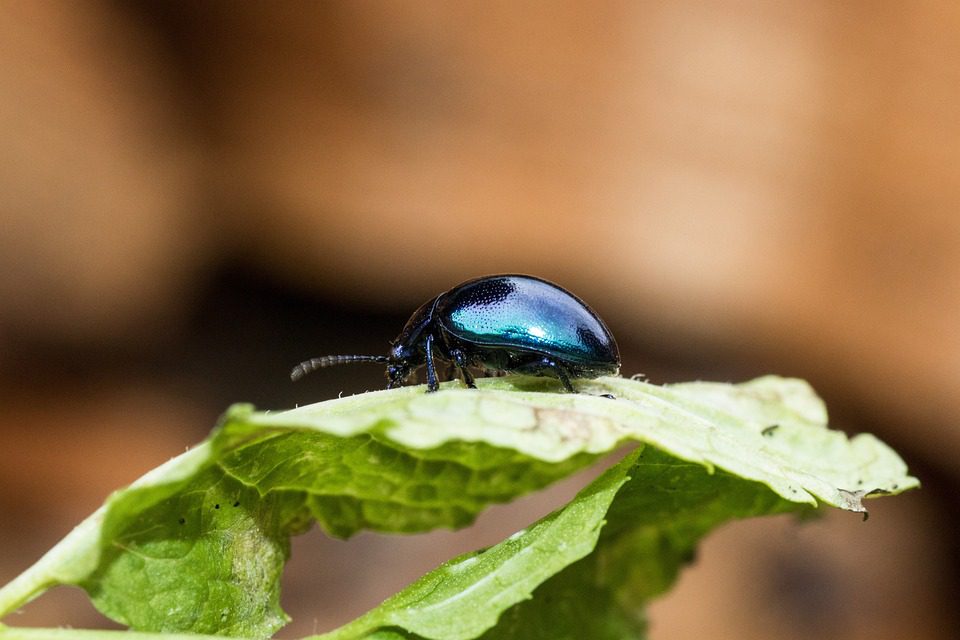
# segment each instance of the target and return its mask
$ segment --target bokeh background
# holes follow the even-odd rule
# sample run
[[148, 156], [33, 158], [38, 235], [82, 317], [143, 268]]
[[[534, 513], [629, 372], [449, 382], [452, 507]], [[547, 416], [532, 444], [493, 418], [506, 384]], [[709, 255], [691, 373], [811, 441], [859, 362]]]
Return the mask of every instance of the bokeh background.
[[[288, 368], [305, 357], [327, 353], [382, 353], [416, 305], [465, 278], [496, 272], [529, 272], [561, 283], [596, 307], [619, 339], [626, 374], [644, 372], [655, 382], [707, 379], [738, 381], [769, 372], [805, 377], [825, 396], [836, 428], [876, 433], [899, 450], [925, 485], [918, 492], [874, 502], [869, 522], [841, 512], [804, 526], [783, 518], [735, 523], [712, 535], [673, 593], [652, 607], [652, 638], [954, 638], [958, 637], [960, 392], [960, 4], [944, 1], [650, 2], [71, 2], [2, 0], [0, 15], [0, 581], [18, 574], [119, 487], [205, 436], [222, 409], [236, 400], [279, 409], [383, 385], [379, 367], [342, 368], [290, 384]], [[474, 529], [415, 537], [360, 536], [348, 542], [328, 541], [316, 530], [296, 540], [282, 600], [295, 621], [280, 636], [294, 637], [343, 623], [452, 554], [494, 542], [547, 512], [585, 481], [582, 477], [483, 516]], [[107, 624], [76, 590], [59, 589], [30, 604], [11, 624], [93, 626]]]

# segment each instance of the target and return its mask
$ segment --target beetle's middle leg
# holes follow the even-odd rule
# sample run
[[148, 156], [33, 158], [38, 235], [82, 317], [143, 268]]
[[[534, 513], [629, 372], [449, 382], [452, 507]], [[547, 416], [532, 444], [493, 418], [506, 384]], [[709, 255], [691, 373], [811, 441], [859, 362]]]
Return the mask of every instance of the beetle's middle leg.
[[472, 374], [467, 370], [468, 362], [466, 357], [462, 350], [458, 348], [450, 349], [450, 355], [453, 361], [459, 369], [464, 382], [468, 388], [476, 389], [477, 388]]

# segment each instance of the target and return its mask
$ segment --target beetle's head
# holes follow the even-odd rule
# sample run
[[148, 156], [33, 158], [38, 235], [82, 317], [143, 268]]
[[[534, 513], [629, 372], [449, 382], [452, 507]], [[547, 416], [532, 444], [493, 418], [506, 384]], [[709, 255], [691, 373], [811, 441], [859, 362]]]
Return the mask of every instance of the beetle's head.
[[396, 364], [389, 364], [386, 370], [386, 376], [388, 381], [387, 388], [389, 389], [401, 386], [410, 373], [410, 366], [404, 363], [398, 363]]
[[422, 357], [417, 350], [412, 348], [408, 345], [401, 342], [395, 344], [391, 349], [390, 354], [387, 359], [388, 365], [386, 371], [386, 375], [388, 382], [387, 388], [392, 388], [402, 386], [412, 369], [421, 364]]

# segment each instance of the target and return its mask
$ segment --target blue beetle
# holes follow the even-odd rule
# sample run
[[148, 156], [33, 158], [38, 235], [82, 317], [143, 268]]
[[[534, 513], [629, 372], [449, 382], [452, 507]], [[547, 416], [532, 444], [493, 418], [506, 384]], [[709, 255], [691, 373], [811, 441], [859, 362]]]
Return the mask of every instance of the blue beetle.
[[619, 351], [615, 340], [599, 316], [581, 300], [558, 285], [527, 275], [493, 275], [464, 282], [421, 305], [407, 322], [387, 356], [337, 355], [318, 357], [299, 363], [290, 374], [294, 381], [319, 368], [354, 362], [376, 362], [386, 364], [387, 389], [401, 386], [415, 368], [426, 365], [428, 392], [437, 391], [439, 387], [434, 358], [438, 356], [456, 366], [465, 384], [476, 389], [473, 377], [467, 368], [473, 366], [495, 371], [547, 375], [557, 377], [567, 391], [574, 392], [571, 378], [589, 378], [618, 373], [620, 365]]

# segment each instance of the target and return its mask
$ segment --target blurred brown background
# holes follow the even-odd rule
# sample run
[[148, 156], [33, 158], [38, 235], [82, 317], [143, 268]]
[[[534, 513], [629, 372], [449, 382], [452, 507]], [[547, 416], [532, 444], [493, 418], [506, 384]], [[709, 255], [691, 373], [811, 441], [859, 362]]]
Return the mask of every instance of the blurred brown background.
[[[381, 353], [417, 304], [467, 277], [498, 272], [530, 272], [563, 284], [597, 308], [620, 340], [626, 374], [644, 371], [655, 383], [700, 378], [737, 381], [768, 372], [806, 377], [824, 395], [838, 429], [875, 432], [898, 449], [925, 485], [919, 492], [875, 502], [868, 523], [842, 512], [805, 526], [779, 519], [739, 522], [711, 536], [675, 591], [652, 608], [652, 638], [954, 638], [958, 636], [960, 437], [960, 5], [954, 2], [465, 2], [52, 2], [0, 1], [0, 302], [0, 581], [14, 577], [119, 487], [203, 437], [220, 412], [233, 400], [278, 409], [383, 385], [379, 368], [361, 366], [322, 373], [293, 386], [286, 376], [292, 363], [320, 353]], [[363, 535], [346, 543], [325, 540], [316, 530], [296, 540], [283, 601], [296, 621], [279, 634], [291, 638], [342, 623], [457, 551], [491, 543], [544, 514], [583, 483], [581, 478], [485, 515], [472, 531], [406, 538]], [[93, 626], [105, 623], [77, 592], [60, 589], [31, 604], [12, 624]]]

